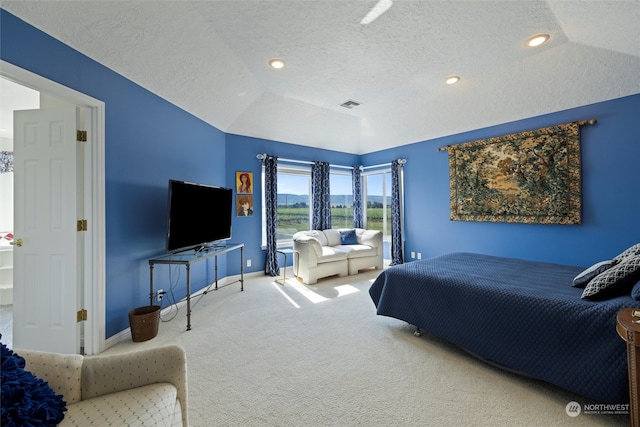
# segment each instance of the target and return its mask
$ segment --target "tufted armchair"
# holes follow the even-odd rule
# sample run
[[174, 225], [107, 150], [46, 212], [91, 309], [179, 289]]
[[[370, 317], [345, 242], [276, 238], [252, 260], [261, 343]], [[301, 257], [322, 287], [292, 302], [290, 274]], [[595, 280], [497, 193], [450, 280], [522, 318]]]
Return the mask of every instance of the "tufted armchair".
[[25, 369], [48, 382], [50, 387], [58, 394], [62, 394], [67, 404], [67, 411], [60, 426], [111, 425], [165, 426], [188, 426], [186, 354], [181, 347], [174, 345], [160, 347], [121, 354], [88, 356], [60, 354], [20, 349], [19, 353], [26, 361]]

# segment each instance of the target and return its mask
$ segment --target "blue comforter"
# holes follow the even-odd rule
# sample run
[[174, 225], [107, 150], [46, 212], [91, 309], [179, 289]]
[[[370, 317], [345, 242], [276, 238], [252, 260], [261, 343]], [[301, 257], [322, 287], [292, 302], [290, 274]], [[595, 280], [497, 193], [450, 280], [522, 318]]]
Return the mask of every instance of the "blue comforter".
[[579, 267], [466, 253], [454, 253], [429, 259], [390, 267], [379, 275], [369, 290], [378, 314], [403, 320], [495, 364], [550, 383], [602, 403], [629, 403], [626, 344], [616, 333], [616, 313], [623, 308], [637, 306], [639, 302], [627, 295], [600, 301], [581, 300], [582, 289], [572, 287], [572, 279], [585, 268]]

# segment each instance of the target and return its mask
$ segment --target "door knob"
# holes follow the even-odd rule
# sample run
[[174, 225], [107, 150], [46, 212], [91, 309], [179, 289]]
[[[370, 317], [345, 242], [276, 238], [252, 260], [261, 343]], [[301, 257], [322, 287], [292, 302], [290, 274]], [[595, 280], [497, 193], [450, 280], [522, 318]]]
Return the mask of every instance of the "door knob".
[[19, 238], [14, 241], [12, 241], [11, 240], [10, 245], [21, 247], [23, 244], [23, 240]]

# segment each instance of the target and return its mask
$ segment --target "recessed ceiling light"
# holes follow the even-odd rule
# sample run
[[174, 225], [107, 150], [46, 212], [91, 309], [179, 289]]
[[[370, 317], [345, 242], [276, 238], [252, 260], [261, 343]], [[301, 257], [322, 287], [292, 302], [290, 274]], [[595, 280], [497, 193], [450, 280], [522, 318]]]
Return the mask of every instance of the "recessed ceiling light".
[[450, 76], [445, 80], [446, 84], [451, 85], [455, 84], [456, 83], [460, 80], [460, 77], [458, 76]]
[[548, 40], [550, 36], [547, 34], [540, 34], [535, 36], [534, 36], [528, 40], [526, 44], [530, 47], [535, 47], [539, 46], [544, 43]]
[[273, 59], [269, 61], [269, 65], [273, 68], [276, 69], [280, 69], [284, 68], [285, 64], [285, 62], [281, 59]]

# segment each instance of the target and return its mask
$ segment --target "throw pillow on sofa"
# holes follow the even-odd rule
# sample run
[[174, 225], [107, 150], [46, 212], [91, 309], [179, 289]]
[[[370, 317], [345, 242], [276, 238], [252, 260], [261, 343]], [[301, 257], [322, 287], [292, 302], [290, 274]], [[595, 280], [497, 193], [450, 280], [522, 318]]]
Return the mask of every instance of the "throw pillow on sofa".
[[13, 426], [33, 425], [44, 426], [56, 426], [64, 419], [64, 413], [67, 409], [62, 395], [56, 395], [46, 382], [25, 369], [25, 359], [12, 351], [4, 344], [0, 342], [1, 352], [1, 379], [2, 383], [1, 412], [1, 425], [6, 427]]
[[341, 244], [343, 245], [347, 245], [358, 244], [358, 242], [355, 229], [352, 229], [348, 230], [342, 230], [338, 233], [340, 233]]

